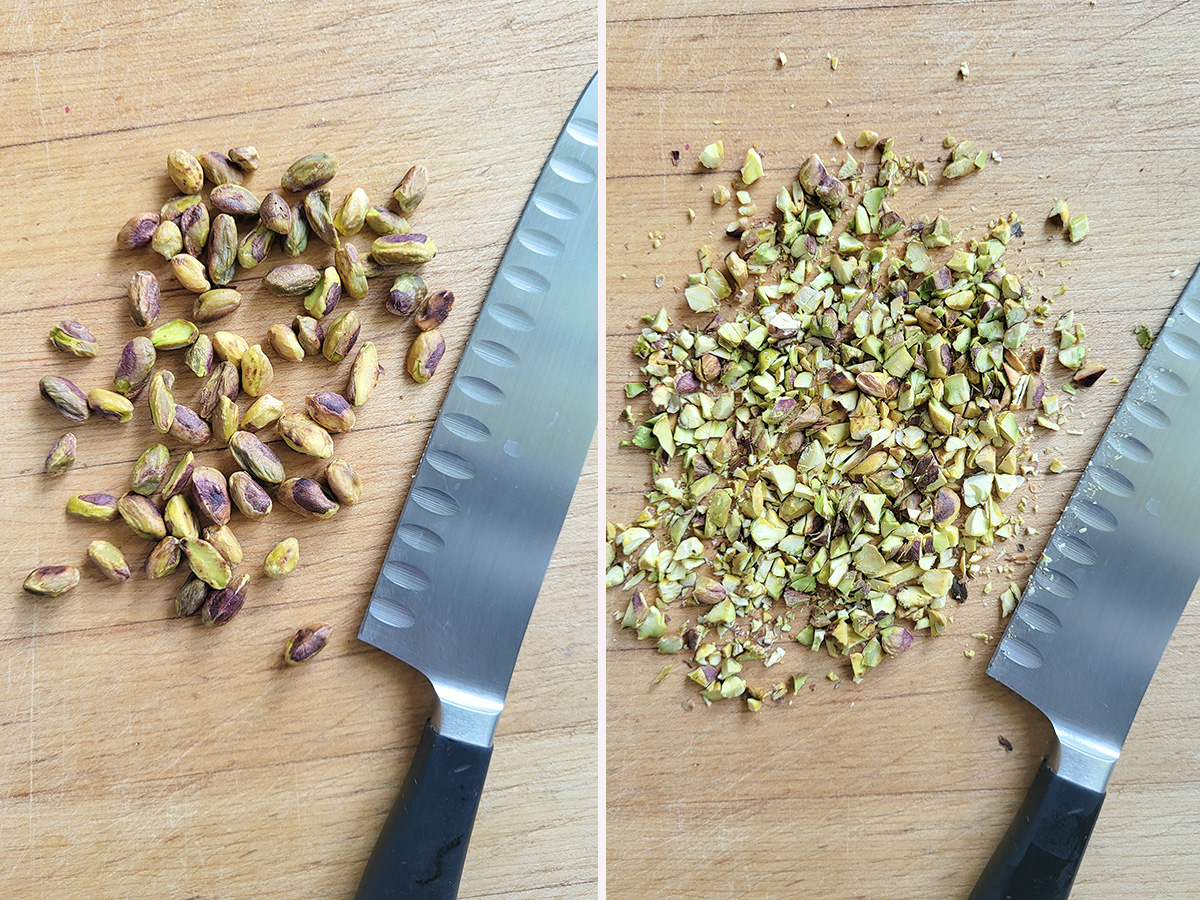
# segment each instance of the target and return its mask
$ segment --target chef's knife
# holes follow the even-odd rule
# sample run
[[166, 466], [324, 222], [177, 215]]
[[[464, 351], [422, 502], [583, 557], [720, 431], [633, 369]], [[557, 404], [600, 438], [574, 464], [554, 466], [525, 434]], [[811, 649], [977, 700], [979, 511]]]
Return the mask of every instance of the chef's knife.
[[[571, 114], [542, 171], [513, 234], [459, 364], [413, 480], [358, 637], [414, 666], [431, 681], [438, 699], [399, 795], [365, 869], [356, 899], [454, 900], [491, 752], [491, 744], [523, 636], [598, 421], [598, 87], [594, 76]], [[594, 567], [582, 566], [580, 585], [594, 583]]]
[[1102, 803], [1106, 784], [1151, 677], [1200, 574], [1200, 484], [1195, 453], [1200, 413], [1200, 271], [1198, 267], [1151, 348], [1074, 490], [990, 663], [987, 673], [1032, 703], [1048, 717], [1056, 733], [1056, 749], [1040, 767], [1024, 803], [972, 892], [970, 900], [1060, 900], [1067, 897]]

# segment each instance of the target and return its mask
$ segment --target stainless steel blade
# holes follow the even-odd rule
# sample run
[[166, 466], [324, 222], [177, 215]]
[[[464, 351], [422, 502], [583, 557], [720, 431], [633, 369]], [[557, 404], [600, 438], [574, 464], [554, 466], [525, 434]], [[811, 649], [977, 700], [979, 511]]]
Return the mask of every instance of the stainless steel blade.
[[414, 666], [431, 679], [441, 704], [432, 721], [442, 735], [489, 747], [527, 624], [598, 421], [598, 87], [593, 77], [559, 136], [512, 236], [456, 372], [414, 478], [358, 636]]
[[990, 663], [988, 673], [1038, 707], [1053, 723], [1060, 746], [1058, 759], [1050, 762], [1059, 774], [1091, 790], [1102, 791], [1155, 669], [1200, 574], [1200, 479], [1195, 440], [1200, 433], [1200, 398], [1193, 393], [1200, 384], [1200, 272], [1198, 268], [1151, 348], [1080, 479]]

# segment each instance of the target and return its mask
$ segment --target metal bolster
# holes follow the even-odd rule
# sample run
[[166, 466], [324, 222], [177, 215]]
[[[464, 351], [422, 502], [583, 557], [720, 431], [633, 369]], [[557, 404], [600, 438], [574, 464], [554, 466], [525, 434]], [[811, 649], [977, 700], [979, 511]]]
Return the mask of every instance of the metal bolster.
[[1113, 768], [1120, 755], [1120, 748], [1111, 748], [1067, 727], [1055, 725], [1056, 743], [1048, 759], [1049, 766], [1060, 776], [1080, 786], [1098, 793], [1104, 792]]
[[491, 747], [499, 716], [503, 709], [503, 701], [498, 701], [452, 686], [433, 682], [438, 701], [431, 715], [432, 726], [442, 735], [462, 742], [482, 747]]

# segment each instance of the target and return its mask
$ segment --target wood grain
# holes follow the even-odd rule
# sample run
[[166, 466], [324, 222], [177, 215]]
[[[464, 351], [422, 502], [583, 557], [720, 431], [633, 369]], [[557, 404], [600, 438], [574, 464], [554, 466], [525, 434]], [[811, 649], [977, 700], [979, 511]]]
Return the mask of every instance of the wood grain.
[[[1073, 308], [1088, 330], [1088, 341], [1120, 383], [1102, 382], [1076, 402], [1069, 433], [1038, 438], [1041, 457], [1063, 459], [1067, 472], [1039, 479], [1038, 509], [1026, 549], [1034, 560], [1143, 353], [1130, 332], [1141, 321], [1158, 328], [1200, 255], [1200, 239], [1186, 222], [1200, 179], [1190, 162], [1200, 137], [1194, 44], [1200, 9], [1184, 3], [1088, 2], [745, 2], [719, 13], [709, 4], [681, 3], [653, 17], [642, 4], [620, 0], [607, 4], [608, 127], [606, 517], [625, 523], [638, 511], [650, 475], [644, 453], [616, 448], [630, 430], [621, 420], [624, 383], [639, 378], [629, 347], [641, 315], [666, 305], [677, 322], [700, 324], [683, 306], [682, 289], [700, 243], [727, 246], [722, 231], [733, 212], [711, 207], [712, 187], [728, 181], [750, 144], [761, 149], [768, 175], [751, 191], [762, 210], [809, 152], [844, 158], [830, 138], [839, 129], [851, 140], [865, 127], [895, 138], [898, 152], [934, 161], [948, 132], [1001, 155], [974, 179], [905, 192], [901, 204], [913, 216], [943, 211], [957, 228], [978, 228], [994, 215], [1015, 211], [1027, 221], [1027, 236], [1011, 262], [1034, 290], [1049, 295], [1065, 284], [1058, 308]], [[705, 709], [680, 660], [665, 659], [610, 624], [607, 647], [607, 889], [610, 900], [659, 895], [688, 900], [718, 896], [880, 898], [964, 897], [1015, 811], [1052, 736], [1040, 714], [983, 674], [990, 651], [968, 637], [975, 631], [1001, 632], [996, 605], [975, 587], [947, 635], [876, 671], [861, 685], [823, 680], [830, 661], [791, 654], [782, 669], [811, 672], [812, 690], [751, 716], [739, 703]], [[1193, 838], [1200, 826], [1200, 702], [1192, 646], [1200, 635], [1200, 610], [1187, 608], [1132, 728], [1072, 897], [1091, 899], [1191, 897], [1200, 869]], [[1090, 216], [1092, 234], [1073, 246], [1041, 222], [1056, 195]], [[698, 171], [696, 152], [721, 137], [727, 157], [720, 176]], [[608, 592], [609, 613], [625, 607], [623, 595]], [[674, 664], [666, 681], [650, 686], [663, 663]]]
[[[0, 700], [0, 894], [8, 897], [163, 898], [350, 897], [431, 709], [432, 691], [413, 669], [356, 640], [358, 624], [430, 427], [512, 229], [562, 124], [597, 65], [596, 6], [589, 3], [377, 3], [364, 7], [323, 0], [301, 4], [194, 3], [173, 8], [57, 0], [44, 4], [18, 2], [0, 27], [0, 196], [6, 197], [0, 248], [0, 475], [6, 497], [0, 524], [7, 589], [0, 593], [0, 634], [5, 678]], [[444, 330], [449, 350], [435, 380], [419, 387], [402, 373], [413, 328], [382, 310], [383, 278], [357, 307], [386, 372], [354, 432], [336, 441], [367, 485], [363, 502], [325, 523], [307, 523], [282, 509], [260, 524], [233, 519], [251, 572], [274, 542], [291, 533], [301, 539], [302, 565], [283, 583], [256, 577], [244, 612], [215, 632], [173, 617], [169, 600], [183, 578], [109, 586], [87, 568], [83, 550], [93, 537], [110, 536], [139, 568], [150, 548], [127, 531], [66, 521], [63, 503], [77, 491], [125, 489], [132, 460], [156, 436], [142, 407], [130, 425], [79, 424], [79, 465], [58, 481], [40, 474], [45, 453], [68, 424], [36, 397], [41, 374], [65, 373], [86, 389], [108, 383], [121, 345], [136, 333], [125, 312], [125, 287], [134, 268], [156, 270], [164, 286], [163, 320], [189, 314], [193, 297], [176, 287], [157, 255], [114, 249], [115, 232], [130, 215], [157, 208], [174, 191], [164, 174], [165, 154], [174, 147], [221, 151], [240, 142], [257, 144], [264, 166], [247, 184], [265, 194], [292, 160], [319, 147], [341, 158], [334, 199], [361, 185], [381, 204], [410, 163], [428, 164], [433, 186], [412, 221], [434, 236], [442, 252], [423, 272], [432, 286], [454, 289], [458, 303]], [[464, 876], [461, 897], [581, 898], [597, 895], [597, 652], [578, 584], [594, 573], [599, 464], [590, 454], [518, 662]], [[257, 285], [264, 268], [236, 276], [244, 307], [213, 326], [261, 340], [272, 321], [289, 321], [301, 304], [272, 297]], [[342, 388], [350, 363], [275, 361], [275, 395], [294, 408], [319, 387]], [[83, 584], [61, 600], [34, 601], [18, 587], [29, 569], [52, 561], [84, 565]], [[317, 620], [335, 625], [330, 646], [305, 670], [281, 667], [282, 645], [297, 627]], [[44, 336], [61, 319], [81, 319], [97, 333], [103, 352], [93, 361], [72, 360], [51, 351]], [[184, 402], [191, 402], [201, 383], [168, 353]], [[318, 463], [285, 450], [271, 434], [291, 474], [318, 470]], [[197, 457], [229, 471], [228, 455], [207, 449]], [[322, 265], [326, 248], [314, 239], [305, 258]]]

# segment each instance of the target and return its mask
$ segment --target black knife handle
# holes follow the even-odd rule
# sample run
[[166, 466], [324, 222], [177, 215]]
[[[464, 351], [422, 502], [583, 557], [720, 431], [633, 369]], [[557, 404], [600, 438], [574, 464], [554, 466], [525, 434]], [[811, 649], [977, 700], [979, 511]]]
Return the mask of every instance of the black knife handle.
[[970, 900], [1067, 900], [1071, 888], [1105, 796], [1060, 777], [1043, 762], [1021, 807], [970, 895]]
[[355, 897], [360, 900], [456, 900], [467, 849], [491, 755], [492, 749], [456, 741], [437, 732], [428, 721], [397, 800], [387, 819], [368, 862]]

